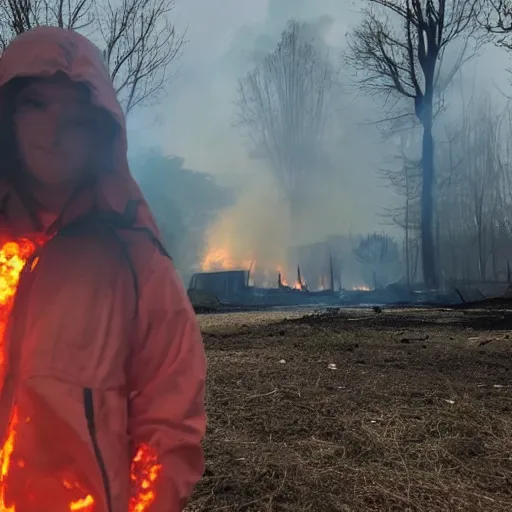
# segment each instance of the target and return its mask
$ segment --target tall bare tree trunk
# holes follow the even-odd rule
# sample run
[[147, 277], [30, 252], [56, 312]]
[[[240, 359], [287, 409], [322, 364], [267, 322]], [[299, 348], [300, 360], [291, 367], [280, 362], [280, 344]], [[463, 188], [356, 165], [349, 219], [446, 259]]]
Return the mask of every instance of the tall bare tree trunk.
[[434, 162], [434, 144], [432, 132], [432, 104], [426, 106], [423, 116], [422, 166], [421, 216], [421, 250], [423, 266], [423, 275], [426, 287], [434, 289], [438, 287], [438, 279], [433, 228], [434, 212], [434, 179], [435, 175]]
[[406, 187], [406, 193], [405, 216], [405, 252], [407, 280], [407, 287], [411, 289], [411, 259], [410, 255], [409, 226], [409, 216], [410, 204], [409, 197], [409, 174], [407, 166], [404, 164], [405, 179]]
[[[415, 113], [423, 128], [421, 212], [421, 251], [425, 286], [436, 289], [439, 285], [439, 275], [434, 241], [433, 224], [435, 211], [434, 188], [435, 183], [433, 125], [434, 84], [441, 95], [464, 60], [464, 52], [477, 26], [476, 21], [483, 2], [476, 0], [377, 0], [368, 0], [363, 3], [368, 6], [361, 24], [353, 32], [348, 44], [350, 49], [348, 62], [353, 64], [362, 75], [360, 82], [362, 88], [368, 91], [372, 90], [384, 95], [387, 101], [392, 93], [414, 100]], [[444, 85], [436, 80], [447, 46], [453, 46], [456, 39], [462, 39], [462, 51], [450, 71], [443, 69]]]
[[[405, 248], [406, 270], [406, 277], [407, 287], [410, 288], [411, 286], [411, 263], [409, 235], [409, 229], [407, 225], [407, 221], [406, 220], [405, 237]], [[408, 217], [407, 208], [406, 210], [406, 218]]]

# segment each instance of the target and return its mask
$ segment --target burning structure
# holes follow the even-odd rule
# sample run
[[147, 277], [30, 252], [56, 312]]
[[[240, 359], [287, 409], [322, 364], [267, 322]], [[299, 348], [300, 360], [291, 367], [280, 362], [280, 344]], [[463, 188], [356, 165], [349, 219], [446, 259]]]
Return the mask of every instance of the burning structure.
[[233, 208], [223, 213], [212, 226], [207, 235], [206, 246], [200, 265], [195, 268], [189, 283], [189, 296], [195, 305], [218, 306], [219, 302], [232, 305], [281, 305], [321, 303], [342, 305], [346, 303], [371, 302], [373, 296], [366, 298], [362, 296], [375, 288], [374, 283], [367, 278], [361, 263], [355, 258], [354, 250], [362, 238], [344, 235], [326, 236], [323, 240], [312, 243], [297, 243], [301, 241], [310, 239], [313, 227], [300, 224], [300, 232], [293, 229], [298, 225], [287, 217], [283, 202], [274, 202], [262, 205], [250, 203], [250, 207], [241, 199]]
[[289, 286], [278, 271], [275, 287], [268, 287], [254, 286], [250, 276], [250, 270], [228, 270], [213, 272], [203, 272], [194, 274], [191, 279], [188, 290], [189, 297], [196, 310], [205, 310], [218, 308], [222, 306], [239, 307], [253, 307], [292, 306], [325, 303], [329, 302], [334, 304], [339, 301], [339, 294], [331, 290], [317, 291], [310, 291], [302, 278], [299, 267], [297, 280], [293, 286]]
[[299, 290], [322, 291], [341, 291], [345, 289], [367, 291], [371, 290], [371, 283], [364, 282], [359, 266], [353, 255], [354, 239], [348, 236], [339, 235], [327, 237], [324, 241], [294, 246], [290, 248], [277, 247], [275, 251], [277, 256], [265, 254], [260, 261], [257, 249], [244, 250], [234, 249], [233, 244], [225, 243], [217, 246], [211, 243], [202, 260], [200, 272], [216, 272], [240, 269], [250, 271], [249, 283], [255, 286], [273, 288], [281, 288], [288, 287]]
[[[331, 237], [328, 241], [295, 247], [287, 251], [284, 264], [276, 258], [266, 258], [261, 264], [252, 251], [233, 253], [228, 245], [209, 247], [203, 259], [200, 272], [195, 273], [191, 278], [188, 291], [190, 299], [197, 309], [205, 309], [217, 307], [221, 305], [240, 306], [282, 306], [319, 304], [334, 305], [341, 305], [345, 297], [342, 280], [342, 261], [350, 252], [349, 239], [345, 237]], [[361, 287], [357, 292], [370, 291], [369, 287]], [[284, 252], [281, 247], [278, 252]], [[345, 267], [350, 269], [350, 264]]]
[[[378, 267], [374, 261], [356, 257], [363, 238], [347, 236], [332, 236], [321, 242], [292, 247], [286, 251], [287, 256], [279, 260], [266, 257], [262, 262], [255, 257], [255, 251], [232, 253], [228, 244], [208, 248], [202, 263], [201, 270], [193, 275], [188, 288], [189, 297], [197, 311], [222, 308], [289, 306], [305, 305], [326, 306], [354, 306], [364, 304], [420, 304], [427, 301], [427, 297], [401, 284], [399, 275], [392, 281], [387, 280], [384, 284], [376, 278]], [[429, 296], [428, 301], [435, 302], [452, 303], [458, 300], [452, 293]], [[380, 272], [379, 276], [392, 276], [395, 266], [379, 261], [386, 272]], [[281, 247], [278, 252], [283, 252]]]
[[222, 274], [231, 275], [230, 272], [238, 271], [245, 272], [245, 280], [247, 286], [257, 286], [263, 288], [275, 288], [281, 290], [291, 289], [290, 290], [306, 291], [308, 286], [302, 275], [300, 265], [297, 265], [297, 273], [295, 277], [290, 278], [290, 273], [285, 265], [278, 263], [269, 266], [260, 264], [256, 258], [236, 258], [224, 247], [207, 252], [201, 265], [201, 270], [203, 274], [216, 275]]

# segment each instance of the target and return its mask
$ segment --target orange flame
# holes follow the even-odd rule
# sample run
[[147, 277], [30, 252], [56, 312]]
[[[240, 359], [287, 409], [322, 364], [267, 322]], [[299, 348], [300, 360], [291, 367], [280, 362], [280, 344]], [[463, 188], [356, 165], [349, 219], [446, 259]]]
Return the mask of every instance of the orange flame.
[[4, 243], [0, 250], [0, 338], [2, 344], [0, 347], [0, 365], [3, 365], [4, 352], [3, 347], [3, 338], [7, 322], [11, 309], [19, 278], [27, 260], [36, 248], [36, 244], [28, 239], [23, 239], [18, 242], [8, 242]]
[[288, 287], [289, 285], [287, 280], [285, 276], [285, 272], [283, 271], [283, 267], [280, 265], [278, 265], [276, 271], [278, 275], [279, 276], [280, 276], [281, 285], [284, 287]]
[[[23, 239], [18, 242], [11, 241], [4, 243], [0, 250], [0, 365], [3, 375], [4, 367], [4, 337], [7, 321], [11, 310], [19, 279], [27, 260], [36, 248], [36, 244], [28, 239]], [[5, 500], [6, 486], [6, 480], [9, 472], [11, 457], [15, 447], [16, 429], [18, 422], [18, 409], [14, 406], [8, 427], [4, 444], [0, 450], [0, 512], [15, 512], [15, 505], [7, 505]]]
[[[94, 499], [89, 493], [83, 498], [79, 499], [69, 502], [69, 510], [72, 512], [93, 512]], [[75, 492], [79, 492], [82, 491], [82, 487], [76, 482], [72, 483], [66, 480], [63, 482], [65, 489], [75, 489]]]
[[248, 270], [254, 266], [252, 261], [249, 259], [239, 259], [234, 257], [227, 248], [217, 248], [209, 249], [202, 260], [201, 268], [203, 272], [222, 271], [241, 269]]
[[156, 497], [155, 482], [161, 470], [162, 466], [158, 464], [156, 455], [150, 447], [146, 445], [142, 445], [138, 450], [131, 464], [131, 472], [130, 476], [132, 487], [132, 497], [129, 504], [129, 512], [143, 512], [147, 511], [154, 501]]
[[0, 452], [0, 511], [5, 512], [15, 512], [15, 506], [13, 505], [8, 506], [5, 501], [6, 485], [6, 481], [9, 471], [12, 453], [13, 453], [15, 444], [15, 436], [16, 434], [15, 429], [18, 422], [18, 413], [17, 408], [14, 408], [10, 423], [9, 424], [7, 438]]
[[91, 512], [93, 511], [94, 500], [91, 495], [87, 495], [86, 498], [81, 499], [71, 502], [69, 507], [70, 511]]

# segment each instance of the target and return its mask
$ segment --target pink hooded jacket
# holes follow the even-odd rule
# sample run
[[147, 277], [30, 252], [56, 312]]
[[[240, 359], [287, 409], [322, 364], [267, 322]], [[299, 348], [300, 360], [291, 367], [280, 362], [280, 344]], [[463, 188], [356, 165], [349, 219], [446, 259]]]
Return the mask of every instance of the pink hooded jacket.
[[[21, 77], [47, 77], [59, 72], [89, 88], [93, 104], [109, 113], [117, 128], [108, 166], [99, 172], [95, 183], [66, 208], [55, 231], [48, 234], [35, 233], [28, 214], [4, 172], [0, 190], [0, 337], [0, 510], [13, 512], [68, 511], [109, 512], [177, 512], [183, 509], [194, 486], [202, 475], [204, 462], [201, 442], [205, 432], [204, 390], [206, 367], [204, 351], [195, 316], [170, 260], [161, 245], [152, 215], [129, 171], [126, 154], [125, 120], [100, 52], [92, 43], [77, 33], [58, 28], [40, 27], [18, 36], [0, 58], [0, 90], [13, 79]], [[15, 259], [28, 260], [21, 273], [16, 294], [4, 293], [5, 285], [11, 283]]]

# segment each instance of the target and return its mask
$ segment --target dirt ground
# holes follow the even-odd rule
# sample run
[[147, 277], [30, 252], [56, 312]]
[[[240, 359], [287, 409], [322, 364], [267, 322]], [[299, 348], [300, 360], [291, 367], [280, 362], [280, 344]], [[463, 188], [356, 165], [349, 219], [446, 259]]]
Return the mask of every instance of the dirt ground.
[[209, 362], [208, 403], [209, 429], [205, 445], [208, 468], [190, 503], [189, 511], [266, 511], [323, 512], [418, 511], [512, 512], [512, 311], [385, 310], [380, 313], [358, 310], [344, 311], [335, 314], [269, 313], [200, 316]]

